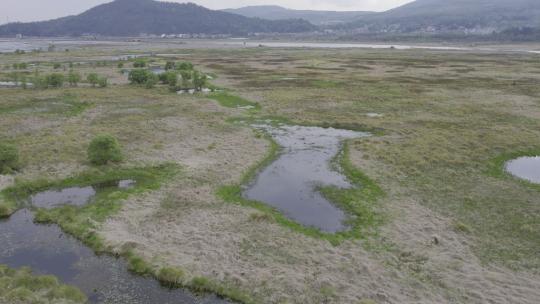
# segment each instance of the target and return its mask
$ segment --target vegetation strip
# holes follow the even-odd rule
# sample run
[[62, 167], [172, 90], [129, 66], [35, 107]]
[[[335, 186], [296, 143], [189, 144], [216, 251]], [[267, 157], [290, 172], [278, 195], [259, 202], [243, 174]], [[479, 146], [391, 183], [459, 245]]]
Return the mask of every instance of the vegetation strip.
[[233, 95], [226, 93], [221, 92], [219, 93], [213, 93], [208, 96], [208, 98], [218, 101], [221, 106], [231, 108], [245, 108], [251, 111], [251, 112], [255, 112], [260, 111], [261, 107], [258, 103], [252, 102], [241, 97]]
[[0, 303], [53, 303], [78, 304], [87, 302], [87, 298], [79, 289], [66, 285], [60, 284], [55, 276], [39, 276], [32, 274], [30, 268], [24, 267], [16, 270], [0, 264]]

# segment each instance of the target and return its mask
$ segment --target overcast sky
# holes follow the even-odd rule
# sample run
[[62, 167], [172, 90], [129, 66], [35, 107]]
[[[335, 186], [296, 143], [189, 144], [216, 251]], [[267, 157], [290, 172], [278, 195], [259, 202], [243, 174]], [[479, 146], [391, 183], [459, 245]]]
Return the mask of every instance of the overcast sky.
[[[7, 22], [45, 20], [80, 13], [98, 4], [109, 2], [113, 0], [0, 0], [0, 24]], [[413, 0], [193, 0], [190, 1], [213, 9], [234, 8], [251, 5], [273, 4], [295, 9], [334, 10], [360, 10], [383, 11], [411, 1]], [[188, 2], [180, 0], [168, 0], [171, 2]]]

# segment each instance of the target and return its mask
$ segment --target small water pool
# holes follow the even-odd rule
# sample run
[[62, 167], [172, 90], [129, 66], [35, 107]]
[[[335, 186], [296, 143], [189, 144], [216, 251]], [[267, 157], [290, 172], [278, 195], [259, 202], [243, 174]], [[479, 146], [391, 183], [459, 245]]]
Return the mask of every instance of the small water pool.
[[368, 133], [330, 128], [295, 126], [282, 126], [276, 127], [265, 125], [254, 126], [269, 133], [283, 149], [282, 154], [271, 164], [262, 170], [254, 182], [246, 188], [242, 195], [248, 199], [263, 202], [276, 208], [289, 218], [306, 226], [315, 227], [322, 231], [333, 233], [349, 229], [344, 223], [347, 217], [346, 213], [326, 199], [317, 189], [321, 186], [333, 186], [343, 188], [348, 188], [352, 186], [343, 174], [331, 165], [331, 160], [340, 152], [342, 140], [368, 136]]
[[[66, 234], [57, 225], [42, 225], [34, 223], [34, 215], [30, 209], [22, 209], [17, 212], [7, 219], [0, 220], [0, 263], [12, 268], [18, 268], [29, 265], [36, 274], [54, 275], [63, 283], [77, 287], [87, 295], [90, 303], [171, 304], [224, 304], [229, 302], [212, 295], [203, 297], [195, 295], [186, 290], [164, 288], [154, 279], [133, 274], [129, 272], [127, 263], [122, 259], [107, 255], [96, 255], [93, 251], [71, 236]], [[63, 205], [73, 205], [82, 206], [90, 202], [101, 191], [115, 189], [125, 189], [136, 186], [136, 180], [120, 180], [84, 187], [73, 187], [61, 189], [51, 189], [35, 194], [28, 199], [29, 203], [36, 207], [45, 208], [53, 208]]]
[[534, 183], [540, 184], [540, 156], [535, 156], [533, 157], [521, 157], [510, 161], [506, 163], [506, 170], [511, 174], [517, 177], [528, 181]]

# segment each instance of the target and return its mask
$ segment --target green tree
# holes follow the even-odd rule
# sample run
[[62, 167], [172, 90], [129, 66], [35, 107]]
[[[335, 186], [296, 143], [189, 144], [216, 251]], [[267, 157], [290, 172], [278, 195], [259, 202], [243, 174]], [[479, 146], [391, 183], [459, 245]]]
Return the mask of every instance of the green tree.
[[194, 71], [193, 74], [193, 84], [195, 88], [197, 91], [201, 91], [205, 86], [207, 82], [207, 76], [197, 71]]
[[78, 84], [81, 80], [81, 75], [77, 72], [73, 72], [75, 71], [71, 70], [68, 75], [68, 81], [71, 86], [77, 86]]
[[98, 84], [99, 80], [99, 76], [95, 73], [91, 73], [87, 75], [87, 82], [93, 86], [91, 87], [95, 87]]
[[178, 81], [178, 75], [176, 72], [168, 71], [169, 72], [162, 73], [159, 75], [159, 79], [163, 84], [167, 84], [171, 86], [176, 86], [176, 85]]
[[119, 62], [117, 66], [120, 70], [121, 69], [124, 67], [124, 63], [123, 62]]
[[119, 162], [123, 159], [121, 147], [116, 138], [111, 135], [107, 134], [103, 134], [95, 137], [91, 142], [88, 148], [88, 158], [91, 163], [97, 165], [103, 165], [107, 164], [111, 162]]
[[193, 64], [190, 62], [182, 62], [175, 67], [179, 70], [181, 70], [188, 71], [193, 70]]
[[61, 64], [59, 63], [54, 63], [53, 66], [54, 69], [57, 69], [61, 68]]
[[187, 89], [191, 88], [192, 84], [191, 85], [192, 73], [188, 71], [181, 71], [182, 83], [182, 87], [183, 89]]
[[64, 75], [62, 74], [57, 73], [53, 73], [46, 76], [46, 80], [47, 86], [58, 88], [62, 87], [64, 83]]
[[144, 69], [135, 69], [130, 71], [128, 78], [131, 84], [145, 84], [147, 81], [153, 74], [152, 72]]
[[142, 68], [146, 67], [146, 63], [147, 64], [145, 59], [139, 58], [140, 59], [136, 59], [133, 63], [133, 67], [136, 68]]
[[171, 70], [175, 69], [176, 65], [176, 63], [172, 61], [168, 61], [167, 63], [166, 61], [165, 70]]
[[27, 77], [24, 75], [22, 75], [20, 79], [20, 82], [21, 86], [23, 89], [27, 89]]
[[100, 88], [104, 88], [108, 86], [108, 79], [105, 77], [99, 77], [98, 82], [98, 84]]
[[18, 150], [15, 146], [8, 144], [4, 143], [0, 143], [0, 174], [6, 174], [10, 173], [18, 168], [19, 164], [19, 154]]
[[148, 89], [150, 89], [154, 87], [157, 84], [158, 80], [158, 76], [153, 73], [149, 71], [148, 70], [148, 75], [147, 79], [145, 83], [145, 87]]
[[40, 76], [40, 75], [36, 73], [32, 79], [33, 87], [36, 89], [46, 89], [48, 85], [47, 82], [46, 77]]

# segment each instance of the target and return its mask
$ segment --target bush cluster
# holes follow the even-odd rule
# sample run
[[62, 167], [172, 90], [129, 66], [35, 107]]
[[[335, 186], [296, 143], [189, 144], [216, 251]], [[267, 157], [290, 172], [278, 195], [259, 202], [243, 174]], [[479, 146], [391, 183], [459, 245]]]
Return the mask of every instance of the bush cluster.
[[111, 135], [107, 134], [103, 134], [95, 137], [91, 142], [88, 149], [88, 158], [91, 163], [95, 165], [105, 165], [111, 162], [119, 162], [123, 159], [121, 147], [116, 138]]
[[0, 174], [7, 174], [12, 172], [18, 168], [19, 164], [19, 154], [18, 150], [15, 146], [8, 144], [4, 143], [0, 143]]

